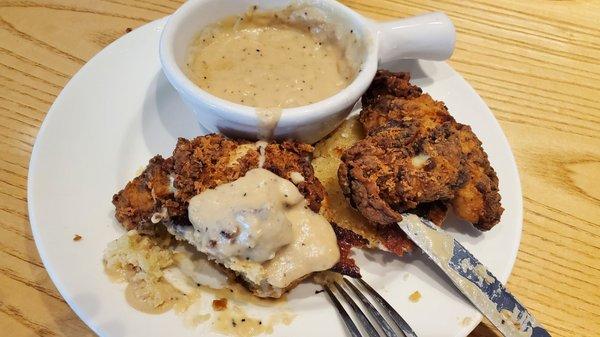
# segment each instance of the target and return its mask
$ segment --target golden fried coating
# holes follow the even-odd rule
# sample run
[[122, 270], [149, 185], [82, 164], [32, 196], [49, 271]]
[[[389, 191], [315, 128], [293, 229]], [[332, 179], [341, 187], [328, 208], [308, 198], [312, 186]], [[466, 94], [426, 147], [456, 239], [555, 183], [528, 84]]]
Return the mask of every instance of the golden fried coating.
[[469, 126], [463, 125], [459, 125], [459, 134], [461, 149], [466, 158], [465, 163], [469, 179], [462, 187], [457, 190], [454, 198], [451, 203], [455, 212], [459, 217], [468, 221], [475, 225], [479, 230], [489, 230], [499, 222], [503, 209], [501, 206], [501, 199], [498, 188], [498, 179], [496, 173], [490, 165], [486, 153], [482, 148], [481, 143]]
[[[187, 207], [189, 199], [207, 189], [236, 180], [251, 169], [258, 167], [259, 151], [255, 143], [242, 140], [233, 140], [217, 134], [212, 134], [189, 140], [180, 138], [171, 157], [164, 159], [160, 156], [153, 157], [144, 171], [125, 186], [125, 188], [113, 196], [113, 203], [116, 208], [116, 219], [127, 229], [137, 229], [142, 231], [151, 232], [160, 219], [156, 220], [156, 216], [168, 216], [171, 220], [187, 224]], [[271, 143], [266, 146], [264, 168], [290, 181], [292, 172], [299, 172], [304, 180], [296, 184], [300, 192], [304, 195], [313, 211], [318, 212], [325, 193], [321, 183], [314, 175], [312, 167], [308, 159], [313, 150], [312, 146], [292, 141], [285, 141], [281, 143]]]
[[[338, 240], [341, 255], [340, 262], [334, 269], [351, 276], [359, 275], [358, 267], [348, 255], [351, 247], [367, 247], [373, 249], [385, 250], [400, 256], [412, 250], [413, 245], [404, 232], [397, 226], [375, 226], [359, 212], [350, 206], [341, 189], [338, 178], [338, 169], [341, 163], [341, 157], [344, 152], [366, 136], [362, 126], [357, 117], [351, 117], [330, 134], [315, 145], [314, 157], [312, 161], [316, 176], [322, 183], [326, 192], [326, 197], [320, 211], [334, 226]], [[432, 203], [428, 204], [422, 204], [416, 209], [407, 211], [428, 218], [440, 226], [444, 220], [446, 213], [446, 206], [441, 203]]]
[[344, 258], [349, 252], [349, 246], [364, 246], [374, 249], [383, 249], [401, 256], [412, 249], [412, 244], [401, 229], [396, 226], [396, 231], [374, 226], [363, 216], [348, 203], [340, 187], [337, 174], [341, 161], [340, 157], [345, 150], [364, 138], [363, 128], [356, 117], [347, 120], [326, 138], [316, 144], [312, 164], [315, 171], [315, 175], [322, 183], [326, 192], [326, 197], [321, 208], [320, 213], [334, 225], [342, 256], [336, 270], [343, 271], [349, 275], [357, 275], [358, 269], [350, 258]]
[[367, 107], [371, 105], [376, 101], [380, 100], [382, 96], [401, 97], [406, 99], [417, 98], [422, 94], [422, 89], [417, 86], [410, 83], [410, 74], [401, 72], [396, 74], [386, 70], [378, 70], [373, 80], [368, 89], [362, 97], [361, 100], [364, 107]]
[[373, 83], [362, 99], [363, 109], [359, 118], [368, 134], [367, 138], [346, 151], [343, 157], [339, 172], [342, 189], [353, 205], [366, 217], [380, 225], [397, 221], [401, 212], [427, 202], [438, 201], [451, 203], [457, 215], [471, 222], [480, 230], [488, 230], [498, 222], [503, 211], [498, 190], [498, 180], [478, 139], [469, 127], [456, 122], [442, 102], [436, 102], [428, 94], [422, 94], [421, 89], [409, 83], [409, 75], [405, 73], [393, 73], [386, 71], [378, 71]]
[[112, 201], [116, 208], [115, 215], [117, 219], [123, 226], [127, 230], [138, 228], [143, 231], [153, 227], [149, 217], [158, 210], [156, 198], [168, 199], [169, 194], [168, 190], [169, 186], [169, 173], [172, 167], [172, 160], [165, 160], [160, 156], [156, 156], [150, 160], [147, 167], [142, 173], [127, 184], [123, 190], [113, 196]]
[[443, 102], [434, 101], [428, 94], [423, 94], [420, 88], [409, 83], [410, 76], [406, 73], [392, 73], [381, 69], [377, 73], [371, 85], [362, 98], [363, 107], [359, 119], [368, 134], [372, 134], [389, 122], [393, 120], [413, 119], [419, 121], [419, 126], [424, 132], [436, 127], [446, 122], [454, 122], [453, 117], [449, 113]]
[[352, 205], [363, 215], [372, 222], [381, 225], [386, 225], [402, 220], [400, 213], [414, 208], [423, 203], [438, 201], [447, 201], [453, 198], [455, 190], [464, 184], [466, 177], [463, 167], [459, 141], [451, 123], [445, 123], [422, 135], [418, 120], [413, 119], [391, 120], [377, 132], [357, 143], [344, 153], [338, 173], [340, 186]]

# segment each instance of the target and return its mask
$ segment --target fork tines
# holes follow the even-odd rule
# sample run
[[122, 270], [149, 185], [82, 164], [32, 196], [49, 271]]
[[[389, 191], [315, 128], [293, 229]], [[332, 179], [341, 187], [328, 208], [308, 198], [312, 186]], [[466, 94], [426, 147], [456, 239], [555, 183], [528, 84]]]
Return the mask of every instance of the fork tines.
[[[381, 337], [380, 331], [382, 331], [386, 337], [401, 337], [399, 336], [414, 337], [418, 336], [407, 323], [387, 301], [362, 279], [355, 279], [354, 283], [360, 283], [360, 287], [365, 290], [363, 292], [349, 280], [343, 277], [344, 285], [351, 290], [362, 305], [363, 309], [348, 293], [343, 285], [336, 281], [324, 286], [325, 290], [340, 314], [349, 332], [352, 337], [362, 337], [363, 335], [355, 323], [350, 314], [345, 309], [336, 293], [338, 293], [352, 310], [360, 325], [369, 337]], [[388, 322], [388, 320], [393, 322], [401, 333], [397, 333]], [[373, 299], [376, 304], [371, 303], [365, 294], [366, 293]], [[382, 309], [388, 319], [378, 310], [376, 306]], [[371, 319], [364, 313], [363, 308], [367, 311]], [[376, 323], [379, 330], [375, 327], [373, 323]]]

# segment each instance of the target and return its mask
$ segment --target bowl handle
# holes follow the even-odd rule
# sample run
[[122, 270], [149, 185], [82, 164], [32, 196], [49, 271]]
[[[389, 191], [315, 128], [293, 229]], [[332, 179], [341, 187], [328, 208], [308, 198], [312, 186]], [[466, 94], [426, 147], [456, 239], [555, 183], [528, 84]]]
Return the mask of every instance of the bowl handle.
[[374, 28], [377, 33], [379, 41], [379, 47], [378, 56], [381, 63], [402, 59], [421, 59], [441, 61], [447, 59], [452, 55], [454, 48], [456, 35], [454, 26], [450, 19], [443, 13], [439, 12], [435, 12], [398, 20], [383, 22], [374, 22]]

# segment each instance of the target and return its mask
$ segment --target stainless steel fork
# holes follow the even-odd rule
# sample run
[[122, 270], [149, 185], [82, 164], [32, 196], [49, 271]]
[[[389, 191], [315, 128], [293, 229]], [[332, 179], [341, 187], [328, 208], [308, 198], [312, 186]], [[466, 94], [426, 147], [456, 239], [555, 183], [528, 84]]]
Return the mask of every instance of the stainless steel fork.
[[[387, 301], [362, 279], [353, 279], [353, 281], [343, 278], [345, 286], [351, 290], [362, 304], [362, 307], [368, 312], [371, 319], [368, 318], [359, 305], [353, 299], [339, 282], [334, 282], [324, 286], [324, 289], [339, 312], [349, 332], [352, 337], [363, 337], [362, 333], [344, 307], [336, 294], [340, 294], [343, 299], [353, 311], [363, 329], [367, 333], [369, 337], [381, 337], [381, 335], [371, 321], [375, 321], [381, 331], [382, 331], [386, 337], [398, 337], [402, 336], [411, 337], [418, 337], [408, 324]], [[352, 282], [360, 284], [360, 286], [376, 303], [374, 306], [367, 298], [367, 296]], [[389, 318], [403, 335], [397, 333], [388, 322]], [[382, 308], [383, 315], [376, 307]], [[387, 320], [384, 316], [388, 316]]]

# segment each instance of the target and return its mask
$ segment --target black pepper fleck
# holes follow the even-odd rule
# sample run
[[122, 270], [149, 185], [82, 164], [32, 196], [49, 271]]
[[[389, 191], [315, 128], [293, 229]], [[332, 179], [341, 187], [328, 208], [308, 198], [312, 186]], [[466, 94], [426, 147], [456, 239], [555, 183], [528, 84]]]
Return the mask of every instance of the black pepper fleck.
[[322, 290], [315, 290], [315, 294], [318, 294], [324, 292], [324, 289], [320, 289]]
[[128, 33], [132, 31], [132, 28], [129, 27], [125, 29], [125, 32]]

